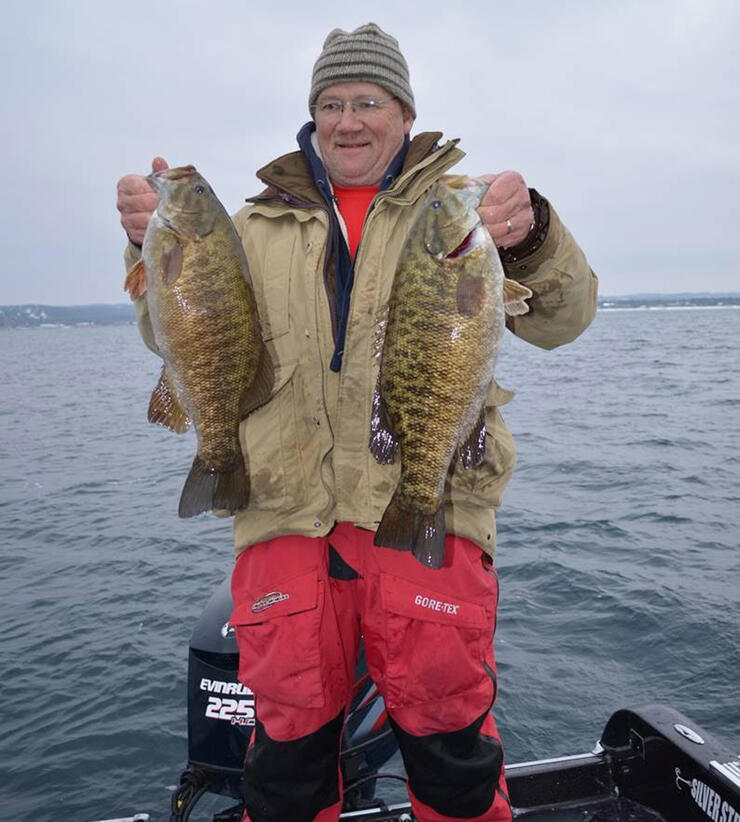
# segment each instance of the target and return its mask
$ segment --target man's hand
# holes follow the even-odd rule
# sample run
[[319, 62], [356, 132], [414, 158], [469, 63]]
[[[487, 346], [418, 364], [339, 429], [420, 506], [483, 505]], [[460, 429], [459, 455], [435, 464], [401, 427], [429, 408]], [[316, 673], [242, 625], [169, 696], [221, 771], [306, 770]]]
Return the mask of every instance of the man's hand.
[[[151, 216], [156, 208], [160, 198], [152, 189], [144, 176], [131, 174], [123, 177], [117, 183], [117, 207], [121, 215], [121, 223], [131, 242], [141, 246]], [[162, 171], [169, 167], [166, 161], [160, 157], [155, 157], [152, 162], [152, 172]]]
[[506, 171], [501, 173], [481, 175], [484, 180], [490, 182], [490, 186], [484, 196], [478, 209], [483, 223], [488, 230], [496, 245], [501, 248], [510, 248], [522, 242], [527, 236], [534, 222], [534, 218], [529, 191], [521, 174], [513, 171]]

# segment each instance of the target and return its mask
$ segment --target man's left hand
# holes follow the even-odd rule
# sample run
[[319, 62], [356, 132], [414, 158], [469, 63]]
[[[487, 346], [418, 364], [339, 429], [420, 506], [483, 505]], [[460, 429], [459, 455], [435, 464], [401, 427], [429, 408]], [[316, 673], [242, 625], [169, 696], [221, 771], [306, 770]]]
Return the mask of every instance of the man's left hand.
[[487, 174], [480, 176], [491, 184], [482, 199], [478, 211], [484, 224], [497, 246], [506, 249], [519, 244], [526, 238], [534, 222], [534, 217], [528, 188], [521, 174], [513, 171], [505, 171], [498, 174]]

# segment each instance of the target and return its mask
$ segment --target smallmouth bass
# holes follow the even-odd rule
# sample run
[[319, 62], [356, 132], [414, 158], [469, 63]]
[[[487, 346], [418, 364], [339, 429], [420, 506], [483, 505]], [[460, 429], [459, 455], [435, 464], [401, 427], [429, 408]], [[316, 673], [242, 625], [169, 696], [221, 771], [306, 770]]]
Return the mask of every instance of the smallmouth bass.
[[444, 561], [445, 518], [444, 511], [444, 482], [455, 458], [468, 470], [480, 465], [485, 455], [485, 397], [494, 374], [497, 355], [505, 325], [505, 313], [523, 314], [530, 310], [524, 301], [533, 295], [527, 287], [506, 278], [495, 245], [476, 210], [489, 184], [481, 179], [450, 175], [441, 178], [430, 190], [402, 250], [390, 296], [388, 319], [371, 422], [370, 449], [379, 464], [393, 462], [398, 447], [401, 453], [401, 477], [374, 536], [375, 545], [410, 551], [427, 567], [440, 568]]
[[149, 405], [148, 420], [180, 433], [194, 423], [197, 435], [198, 449], [179, 501], [179, 517], [190, 517], [215, 508], [233, 513], [246, 507], [249, 496], [249, 481], [239, 439], [239, 421], [270, 398], [274, 381], [272, 360], [263, 342], [255, 298], [243, 248], [230, 217], [206, 181], [192, 165], [155, 172], [146, 178], [161, 199], [145, 233], [141, 259], [126, 277], [125, 288], [133, 299], [145, 294], [155, 340], [165, 364]]

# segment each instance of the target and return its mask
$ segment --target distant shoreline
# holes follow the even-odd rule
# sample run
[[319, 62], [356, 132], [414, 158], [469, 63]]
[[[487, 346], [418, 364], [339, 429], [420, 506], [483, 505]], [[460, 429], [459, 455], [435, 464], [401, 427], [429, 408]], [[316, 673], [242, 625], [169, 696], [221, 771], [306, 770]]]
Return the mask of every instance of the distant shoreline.
[[597, 310], [606, 312], [615, 311], [642, 311], [701, 310], [711, 310], [731, 308], [735, 309], [740, 307], [740, 301], [736, 303], [698, 304], [662, 305], [628, 305], [598, 304]]
[[[135, 323], [135, 313], [131, 303], [69, 306], [53, 306], [37, 304], [11, 305], [0, 306], [0, 328], [49, 327], [77, 327], [111, 325], [129, 325]], [[598, 309], [603, 311], [624, 310], [643, 310], [740, 307], [740, 293], [679, 293], [675, 294], [642, 294], [599, 297]]]
[[618, 296], [610, 296], [606, 295], [599, 297], [597, 306], [601, 309], [623, 309], [688, 308], [715, 308], [740, 306], [740, 293], [677, 293], [675, 294], [641, 294]]

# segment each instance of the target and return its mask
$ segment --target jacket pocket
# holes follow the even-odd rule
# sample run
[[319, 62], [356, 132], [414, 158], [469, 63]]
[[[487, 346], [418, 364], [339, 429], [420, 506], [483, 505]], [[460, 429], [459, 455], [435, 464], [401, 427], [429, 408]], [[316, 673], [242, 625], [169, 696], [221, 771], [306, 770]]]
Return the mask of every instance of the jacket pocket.
[[386, 663], [385, 668], [385, 697], [391, 709], [448, 699], [480, 687], [487, 675], [484, 663], [484, 647], [488, 621], [485, 610], [481, 605], [427, 589], [409, 581], [389, 575], [381, 577], [381, 593], [385, 616]]
[[254, 411], [240, 424], [240, 443], [245, 454], [250, 483], [249, 507], [264, 510], [287, 510], [302, 504], [306, 495], [305, 473], [300, 445], [294, 394], [295, 390], [292, 379], [297, 364], [291, 363], [279, 366], [276, 371], [274, 395], [269, 402]]
[[323, 609], [325, 592], [316, 570], [311, 571], [283, 582], [278, 582], [268, 590], [254, 590], [245, 594], [245, 603], [235, 608], [230, 620], [236, 631], [240, 655], [239, 662], [239, 679], [257, 694], [278, 703], [303, 708], [321, 708], [325, 703], [320, 646], [320, 622]]

